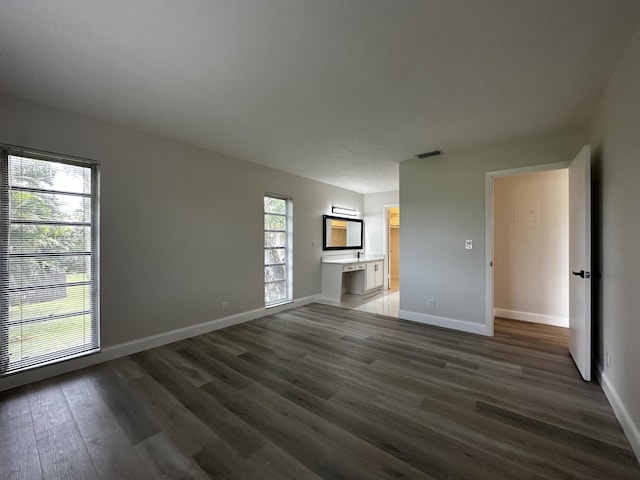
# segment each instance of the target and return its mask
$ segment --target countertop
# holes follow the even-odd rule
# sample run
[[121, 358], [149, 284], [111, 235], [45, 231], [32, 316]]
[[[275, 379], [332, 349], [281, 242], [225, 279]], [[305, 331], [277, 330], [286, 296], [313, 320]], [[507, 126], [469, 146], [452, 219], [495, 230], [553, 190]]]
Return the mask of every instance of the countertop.
[[375, 261], [380, 261], [384, 260], [384, 256], [364, 256], [359, 258], [335, 259], [336, 260], [330, 259], [323, 259], [321, 263], [338, 264], [365, 263]]

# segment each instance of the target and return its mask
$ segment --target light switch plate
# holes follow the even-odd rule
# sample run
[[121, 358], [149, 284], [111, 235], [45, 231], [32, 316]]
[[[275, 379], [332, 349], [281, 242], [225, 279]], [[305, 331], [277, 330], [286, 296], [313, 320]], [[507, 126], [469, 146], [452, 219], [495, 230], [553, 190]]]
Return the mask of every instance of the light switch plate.
[[468, 239], [468, 240], [465, 241], [465, 249], [467, 249], [469, 250], [473, 248], [472, 242], [473, 241]]

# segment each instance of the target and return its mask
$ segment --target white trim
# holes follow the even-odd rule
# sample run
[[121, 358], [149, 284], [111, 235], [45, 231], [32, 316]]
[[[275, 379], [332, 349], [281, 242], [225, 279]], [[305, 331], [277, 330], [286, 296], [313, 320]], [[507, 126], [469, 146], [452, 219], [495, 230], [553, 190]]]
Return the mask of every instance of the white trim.
[[493, 294], [494, 290], [493, 269], [493, 183], [494, 175], [489, 171], [485, 176], [485, 324], [490, 336], [494, 336], [494, 315]]
[[635, 454], [637, 459], [640, 459], [640, 428], [628, 411], [609, 378], [603, 371], [601, 365], [597, 364], [595, 370], [596, 376], [614, 412], [624, 431]]
[[568, 317], [564, 317], [528, 312], [497, 308], [494, 308], [494, 316], [516, 320], [542, 324], [569, 328], [569, 321]]
[[493, 278], [493, 267], [492, 265], [493, 257], [493, 178], [538, 172], [569, 168], [570, 161], [548, 164], [534, 165], [530, 166], [485, 172], [485, 177], [485, 321], [487, 329], [490, 333], [486, 334], [492, 336], [494, 331]]
[[186, 327], [146, 337], [104, 348], [98, 353], [81, 357], [67, 361], [10, 375], [0, 379], [0, 391], [7, 390], [55, 376], [60, 375], [108, 361], [206, 333], [239, 324], [279, 312], [312, 303], [320, 299], [321, 295], [317, 294], [301, 298], [283, 305], [267, 308], [260, 308]]
[[493, 335], [485, 324], [432, 315], [404, 310], [399, 310], [398, 317], [401, 319], [412, 321], [419, 323], [441, 327], [477, 334], [488, 336]]
[[384, 231], [382, 248], [384, 253], [384, 269], [385, 269], [383, 281], [383, 289], [386, 290], [390, 289], [391, 255], [389, 255], [390, 242], [389, 233], [390, 213], [390, 209], [396, 207], [400, 207], [400, 203], [383, 204], [383, 227]]
[[[285, 261], [284, 265], [286, 273], [283, 280], [286, 285], [286, 298], [268, 302], [267, 303], [266, 294], [264, 299], [265, 307], [274, 307], [294, 301], [293, 296], [293, 196], [270, 193], [265, 193], [263, 198], [263, 216], [270, 215], [281, 216], [285, 218], [285, 243], [284, 247], [285, 251]], [[267, 212], [264, 203], [265, 198], [285, 201], [285, 214]], [[275, 265], [267, 264], [263, 259], [263, 273], [268, 267], [272, 267]], [[266, 223], [263, 229], [263, 234], [267, 232]]]
[[543, 164], [499, 170], [486, 172], [486, 174], [495, 177], [500, 177], [517, 175], [562, 169], [568, 168], [571, 162], [569, 161], [565, 161], [548, 164]]

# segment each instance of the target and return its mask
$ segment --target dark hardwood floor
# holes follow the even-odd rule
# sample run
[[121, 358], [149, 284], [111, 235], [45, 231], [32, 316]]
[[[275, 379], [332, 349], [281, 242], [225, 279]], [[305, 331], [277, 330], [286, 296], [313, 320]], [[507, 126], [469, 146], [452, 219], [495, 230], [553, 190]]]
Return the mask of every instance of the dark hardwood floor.
[[497, 319], [495, 338], [460, 333], [351, 310], [312, 304], [0, 394], [0, 477], [32, 479], [292, 479], [627, 479], [640, 478], [640, 468], [599, 385], [582, 381], [567, 352], [567, 335], [564, 329]]

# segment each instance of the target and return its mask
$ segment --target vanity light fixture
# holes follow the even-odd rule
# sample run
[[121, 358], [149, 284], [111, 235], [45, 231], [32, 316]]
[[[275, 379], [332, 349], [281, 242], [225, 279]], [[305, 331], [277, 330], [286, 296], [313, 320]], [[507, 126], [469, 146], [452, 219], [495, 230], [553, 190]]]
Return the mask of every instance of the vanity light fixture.
[[332, 213], [337, 214], [351, 216], [357, 216], [359, 215], [359, 211], [352, 209], [340, 207], [333, 206], [332, 209]]
[[415, 155], [416, 157], [421, 159], [433, 156], [437, 156], [442, 154], [442, 151], [440, 150], [436, 150], [428, 152], [427, 152]]

